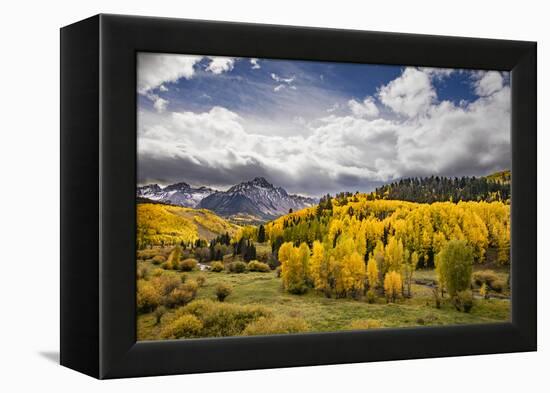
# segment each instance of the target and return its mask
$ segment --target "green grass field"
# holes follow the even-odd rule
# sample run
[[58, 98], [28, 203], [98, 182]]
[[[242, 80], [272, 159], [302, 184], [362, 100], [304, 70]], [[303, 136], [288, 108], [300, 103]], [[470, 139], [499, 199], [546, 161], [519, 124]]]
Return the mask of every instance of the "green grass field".
[[[409, 299], [401, 299], [396, 303], [387, 304], [383, 297], [379, 297], [374, 305], [362, 300], [327, 298], [313, 290], [301, 295], [294, 295], [283, 291], [281, 279], [276, 277], [275, 272], [233, 274], [225, 272], [216, 273], [207, 271], [203, 272], [196, 271], [184, 273], [173, 271], [163, 271], [165, 275], [179, 275], [186, 274], [190, 278], [203, 274], [206, 278], [206, 283], [197, 291], [197, 299], [205, 298], [215, 300], [215, 288], [217, 284], [224, 283], [233, 287], [233, 291], [224, 302], [242, 305], [261, 305], [271, 309], [275, 315], [299, 317], [307, 322], [312, 332], [324, 332], [348, 329], [352, 321], [371, 319], [378, 320], [383, 327], [398, 327], [492, 323], [508, 321], [510, 317], [510, 302], [505, 299], [484, 299], [476, 298], [471, 313], [459, 312], [445, 299], [440, 309], [435, 308], [431, 287], [413, 284], [413, 297]], [[158, 340], [160, 332], [153, 313], [138, 315], [138, 340]], [[415, 273], [415, 278], [431, 279], [435, 278], [433, 270], [420, 270]], [[153, 268], [150, 262], [139, 262], [140, 265]], [[166, 312], [173, 313], [174, 309]]]

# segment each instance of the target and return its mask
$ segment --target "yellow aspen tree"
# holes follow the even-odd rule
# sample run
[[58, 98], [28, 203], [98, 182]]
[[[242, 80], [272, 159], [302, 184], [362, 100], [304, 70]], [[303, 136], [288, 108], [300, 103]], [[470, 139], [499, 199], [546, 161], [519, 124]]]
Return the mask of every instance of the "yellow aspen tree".
[[292, 242], [284, 242], [279, 249], [278, 254], [278, 258], [282, 265], [285, 261], [286, 263], [290, 258], [292, 254], [294, 246], [293, 246]]
[[397, 272], [401, 271], [401, 267], [403, 263], [404, 257], [404, 253], [403, 244], [401, 240], [397, 240], [395, 237], [391, 237], [385, 249], [385, 256], [384, 256], [386, 268], [385, 269], [386, 272], [392, 270]]
[[341, 293], [344, 295], [358, 296], [363, 290], [365, 281], [366, 271], [363, 257], [355, 251], [349, 255], [345, 256], [342, 262], [340, 279]]
[[385, 275], [384, 284], [384, 289], [386, 297], [388, 302], [395, 302], [398, 297], [402, 295], [402, 279], [400, 274], [394, 271], [390, 271]]
[[304, 293], [307, 289], [306, 283], [309, 260], [310, 250], [306, 243], [302, 243], [298, 248], [294, 247], [291, 243], [287, 242], [282, 245], [279, 251], [279, 259], [281, 262], [281, 275], [283, 283], [283, 287], [290, 293], [299, 294]]
[[309, 272], [311, 280], [316, 290], [326, 292], [330, 289], [329, 286], [329, 281], [330, 269], [328, 256], [322, 243], [318, 241], [313, 241], [312, 254], [309, 263]]
[[379, 273], [379, 282], [380, 284], [383, 280], [384, 276], [386, 272], [385, 269], [386, 264], [385, 261], [385, 252], [384, 245], [382, 241], [378, 240], [373, 252], [373, 256], [377, 264], [378, 269]]
[[403, 272], [404, 284], [406, 288], [407, 292], [407, 297], [411, 298], [412, 294], [412, 290], [411, 290], [413, 278], [415, 272], [419, 261], [418, 253], [415, 250], [411, 255], [404, 260], [406, 261], [403, 265]]
[[371, 254], [367, 264], [367, 276], [368, 284], [371, 289], [375, 289], [378, 286], [379, 282], [379, 272], [378, 268], [377, 263], [373, 255]]

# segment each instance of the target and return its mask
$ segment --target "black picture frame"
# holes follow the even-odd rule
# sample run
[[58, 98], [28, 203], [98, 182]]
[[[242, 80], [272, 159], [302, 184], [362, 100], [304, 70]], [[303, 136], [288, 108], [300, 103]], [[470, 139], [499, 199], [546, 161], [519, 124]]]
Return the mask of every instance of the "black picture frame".
[[[283, 367], [528, 351], [537, 349], [536, 246], [536, 42], [527, 42], [247, 24], [101, 14], [62, 28], [61, 33], [61, 364], [97, 378], [109, 378]], [[510, 323], [456, 326], [385, 329], [362, 331], [168, 341], [136, 342], [135, 270], [136, 108], [136, 55], [137, 51], [248, 57], [292, 59], [498, 70], [511, 71], [512, 111], [512, 269], [511, 273], [512, 319]]]

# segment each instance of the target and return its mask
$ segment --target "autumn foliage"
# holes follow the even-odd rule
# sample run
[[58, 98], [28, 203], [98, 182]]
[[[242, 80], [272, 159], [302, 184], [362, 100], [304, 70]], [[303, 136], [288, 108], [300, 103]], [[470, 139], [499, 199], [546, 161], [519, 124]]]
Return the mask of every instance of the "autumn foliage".
[[386, 299], [390, 302], [395, 302], [402, 294], [402, 279], [400, 274], [394, 271], [389, 271], [391, 272], [386, 273], [384, 281], [384, 288]]

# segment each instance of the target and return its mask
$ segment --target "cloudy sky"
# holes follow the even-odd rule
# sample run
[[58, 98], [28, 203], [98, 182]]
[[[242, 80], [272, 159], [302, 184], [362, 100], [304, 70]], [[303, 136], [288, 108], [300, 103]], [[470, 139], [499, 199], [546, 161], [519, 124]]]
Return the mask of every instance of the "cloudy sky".
[[313, 196], [342, 191], [371, 191], [376, 185], [406, 176], [476, 176], [511, 167], [509, 73], [493, 71], [456, 70], [325, 62], [296, 61], [140, 53], [138, 57], [138, 185], [156, 183], [163, 185], [183, 181], [196, 186], [205, 185], [220, 189], [260, 176], [290, 192]]

